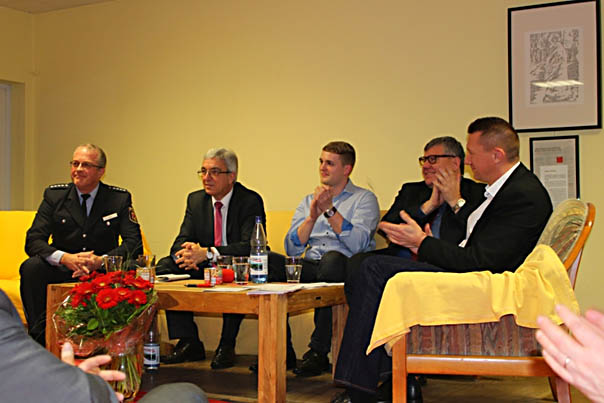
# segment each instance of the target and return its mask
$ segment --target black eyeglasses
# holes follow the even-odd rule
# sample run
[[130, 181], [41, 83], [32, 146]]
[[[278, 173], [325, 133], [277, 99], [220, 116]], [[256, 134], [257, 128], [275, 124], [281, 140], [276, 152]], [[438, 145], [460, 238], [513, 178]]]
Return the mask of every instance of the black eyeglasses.
[[221, 172], [219, 168], [213, 168], [208, 170], [205, 168], [200, 169], [202, 170], [197, 171], [197, 173], [201, 179], [202, 178], [209, 174], [210, 176], [214, 178], [218, 177], [218, 175], [232, 173], [229, 171], [222, 171]]
[[73, 160], [69, 162], [70, 166], [76, 169], [80, 167], [82, 167], [82, 169], [98, 168], [102, 168], [101, 166], [93, 164], [89, 162], [82, 162], [74, 160]]
[[419, 162], [420, 166], [423, 166], [426, 161], [430, 163], [431, 164], [435, 164], [438, 160], [440, 158], [453, 158], [457, 157], [454, 155], [444, 154], [442, 155], [432, 155], [419, 157]]

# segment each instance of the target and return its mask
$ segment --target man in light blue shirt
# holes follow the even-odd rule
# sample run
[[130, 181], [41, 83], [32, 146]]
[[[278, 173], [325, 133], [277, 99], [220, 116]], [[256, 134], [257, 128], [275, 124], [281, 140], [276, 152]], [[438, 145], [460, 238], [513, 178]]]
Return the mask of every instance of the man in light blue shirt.
[[[379, 220], [379, 207], [376, 196], [370, 191], [354, 185], [349, 178], [355, 162], [355, 150], [350, 144], [336, 140], [324, 146], [319, 160], [320, 186], [304, 198], [297, 208], [285, 240], [285, 250], [290, 257], [304, 254], [301, 282], [344, 282], [346, 278], [346, 261], [352, 254], [373, 250], [375, 246], [374, 234]], [[330, 349], [332, 324], [331, 307], [315, 309], [315, 328], [309, 344], [310, 349], [303, 357], [303, 363], [293, 371], [300, 376], [313, 376], [329, 369], [328, 353]]]

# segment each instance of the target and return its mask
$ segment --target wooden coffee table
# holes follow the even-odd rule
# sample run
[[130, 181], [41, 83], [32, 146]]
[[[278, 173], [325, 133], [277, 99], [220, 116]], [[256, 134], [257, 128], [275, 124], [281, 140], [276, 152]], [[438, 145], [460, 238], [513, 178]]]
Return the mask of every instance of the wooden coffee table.
[[[211, 292], [204, 292], [204, 288], [186, 288], [184, 284], [202, 282], [194, 280], [188, 280], [166, 283], [157, 283], [155, 288], [158, 294], [159, 309], [211, 313], [228, 313], [251, 314], [258, 315], [258, 402], [286, 402], [286, 328], [287, 314], [315, 308], [332, 306], [333, 313], [332, 359], [335, 367], [348, 310], [342, 285], [333, 285], [317, 288], [300, 290], [292, 293], [282, 294], [247, 295], [247, 291], [229, 292], [217, 291], [222, 287], [233, 287], [229, 285], [220, 285]], [[47, 348], [56, 355], [60, 355], [57, 337], [52, 322], [52, 315], [59, 304], [63, 301], [73, 284], [53, 284], [48, 286], [46, 337]]]

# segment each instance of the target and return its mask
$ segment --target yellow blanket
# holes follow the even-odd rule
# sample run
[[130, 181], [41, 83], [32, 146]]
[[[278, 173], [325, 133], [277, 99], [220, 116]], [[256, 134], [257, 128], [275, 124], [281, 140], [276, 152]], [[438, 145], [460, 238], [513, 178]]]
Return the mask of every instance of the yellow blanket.
[[536, 319], [538, 315], [546, 315], [558, 324], [562, 322], [553, 309], [556, 304], [564, 304], [578, 314], [579, 307], [565, 268], [556, 254], [549, 246], [539, 244], [515, 272], [505, 272], [497, 275], [487, 271], [464, 273], [445, 273], [411, 272], [399, 273], [386, 283], [367, 353], [388, 342], [387, 348], [408, 332], [411, 326], [493, 322], [508, 314], [514, 315], [517, 324], [524, 327], [537, 328]]

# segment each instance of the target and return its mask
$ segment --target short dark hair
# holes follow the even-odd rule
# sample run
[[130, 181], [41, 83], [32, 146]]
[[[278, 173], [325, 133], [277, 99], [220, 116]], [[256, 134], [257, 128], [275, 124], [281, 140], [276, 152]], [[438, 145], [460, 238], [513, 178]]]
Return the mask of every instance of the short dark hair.
[[504, 119], [497, 117], [484, 117], [474, 120], [468, 127], [468, 133], [472, 134], [477, 132], [481, 132], [480, 137], [480, 141], [485, 149], [490, 150], [496, 147], [500, 147], [505, 151], [507, 159], [510, 163], [519, 159], [519, 138], [517, 133], [513, 127]]
[[107, 159], [106, 155], [103, 149], [100, 147], [90, 143], [85, 143], [87, 144], [82, 144], [77, 147], [76, 148], [76, 149], [81, 148], [87, 148], [85, 149], [96, 151], [97, 155], [97, 162], [96, 160], [97, 165], [101, 168], [105, 168], [106, 167]]
[[346, 142], [340, 141], [332, 141], [325, 145], [322, 150], [327, 152], [334, 153], [339, 155], [343, 165], [351, 165], [353, 168], [356, 160], [356, 155], [355, 150], [352, 145]]
[[424, 152], [433, 147], [439, 145], [443, 145], [445, 152], [449, 154], [454, 155], [460, 159], [460, 173], [463, 175], [465, 167], [465, 154], [464, 149], [461, 143], [456, 139], [450, 136], [444, 136], [442, 137], [438, 137], [431, 140], [426, 144], [424, 148]]

